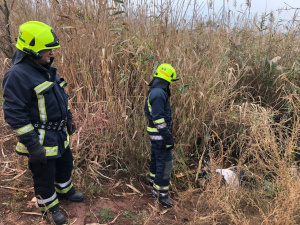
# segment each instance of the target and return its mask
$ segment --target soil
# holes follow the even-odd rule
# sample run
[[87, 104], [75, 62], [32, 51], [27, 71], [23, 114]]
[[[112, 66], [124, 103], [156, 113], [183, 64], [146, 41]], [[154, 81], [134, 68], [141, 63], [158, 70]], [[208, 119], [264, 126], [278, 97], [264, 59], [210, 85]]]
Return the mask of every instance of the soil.
[[[185, 224], [189, 222], [189, 218], [192, 218], [192, 209], [185, 208], [183, 211], [174, 197], [171, 198], [175, 205], [173, 208], [166, 209], [160, 205], [156, 199], [150, 198], [151, 188], [143, 181], [135, 181], [116, 178], [111, 180], [100, 181], [100, 187], [96, 185], [90, 185], [86, 188], [82, 187], [76, 189], [86, 194], [84, 202], [79, 203], [75, 203], [64, 200], [60, 201], [60, 209], [67, 219], [67, 224], [78, 225], [116, 224], [120, 225], [157, 224]], [[26, 158], [19, 156], [12, 150], [15, 146], [14, 141], [2, 143], [0, 142], [0, 203], [0, 225], [12, 225], [51, 224], [43, 219], [33, 200], [34, 196], [31, 174], [27, 167]], [[74, 184], [76, 188], [76, 178], [73, 176]]]

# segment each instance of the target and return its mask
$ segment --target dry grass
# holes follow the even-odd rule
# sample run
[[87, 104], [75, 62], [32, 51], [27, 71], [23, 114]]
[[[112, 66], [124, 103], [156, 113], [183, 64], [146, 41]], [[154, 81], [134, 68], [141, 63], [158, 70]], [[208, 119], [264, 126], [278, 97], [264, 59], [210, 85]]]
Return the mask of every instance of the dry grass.
[[[52, 26], [60, 39], [61, 48], [57, 50], [55, 64], [61, 76], [67, 80], [71, 106], [79, 129], [72, 138], [71, 145], [74, 151], [77, 177], [83, 186], [86, 175], [100, 185], [99, 177], [108, 176], [112, 177], [121, 172], [138, 177], [146, 174], [150, 148], [148, 138], [145, 131], [146, 123], [143, 113], [143, 106], [152, 72], [158, 64], [165, 62], [172, 64], [177, 71], [180, 81], [172, 87], [171, 103], [174, 110], [174, 134], [176, 142], [174, 153], [175, 166], [174, 175], [184, 172], [186, 177], [172, 179], [172, 190], [179, 198], [180, 205], [188, 209], [192, 206], [195, 212], [190, 224], [299, 224], [300, 198], [299, 194], [300, 180], [289, 171], [295, 165], [294, 152], [298, 149], [299, 123], [298, 113], [300, 100], [299, 95], [299, 28], [295, 23], [280, 27], [273, 22], [272, 18], [256, 18], [250, 21], [245, 14], [236, 24], [228, 28], [229, 18], [215, 18], [207, 23], [196, 13], [188, 25], [186, 21], [177, 19], [186, 13], [181, 7], [171, 12], [169, 6], [149, 8], [146, 4], [132, 11], [129, 3], [124, 5], [114, 1], [53, 1], [16, 1], [11, 12], [10, 22], [12, 37], [16, 36], [19, 25], [28, 20], [40, 20]], [[236, 189], [222, 185], [219, 178], [213, 171], [217, 168], [224, 168], [233, 165], [254, 175], [255, 183], [254, 187], [247, 186]], [[214, 173], [204, 186], [195, 175], [187, 172], [192, 169], [201, 170], [205, 165]], [[0, 69], [5, 72], [7, 61], [2, 56]], [[1, 127], [5, 127], [1, 113]], [[210, 161], [209, 166], [203, 160]]]

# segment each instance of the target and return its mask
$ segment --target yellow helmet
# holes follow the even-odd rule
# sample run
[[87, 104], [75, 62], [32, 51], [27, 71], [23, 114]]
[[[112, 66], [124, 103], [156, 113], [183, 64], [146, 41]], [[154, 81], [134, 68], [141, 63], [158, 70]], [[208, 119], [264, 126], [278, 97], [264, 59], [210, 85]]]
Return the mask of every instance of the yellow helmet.
[[42, 57], [37, 53], [40, 51], [46, 49], [51, 49], [58, 48], [60, 47], [58, 38], [54, 32], [51, 27], [44, 23], [37, 21], [28, 21], [20, 26], [19, 31], [19, 37], [18, 35], [16, 47], [20, 50], [32, 56], [37, 58]]
[[157, 69], [154, 75], [154, 77], [157, 77], [165, 80], [169, 82], [170, 83], [179, 79], [177, 78], [176, 77], [176, 73], [175, 69], [169, 64], [165, 63], [163, 64], [161, 64]]

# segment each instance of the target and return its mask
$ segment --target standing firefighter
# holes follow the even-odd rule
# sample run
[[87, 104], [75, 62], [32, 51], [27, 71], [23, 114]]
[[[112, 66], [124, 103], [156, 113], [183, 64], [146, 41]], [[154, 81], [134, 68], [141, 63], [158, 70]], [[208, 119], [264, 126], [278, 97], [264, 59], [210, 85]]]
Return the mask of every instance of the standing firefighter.
[[83, 201], [84, 197], [81, 193], [75, 191], [71, 178], [71, 174], [73, 167], [73, 157], [69, 145], [69, 135], [73, 134], [76, 128], [72, 119], [72, 115], [68, 105], [68, 96], [64, 90], [66, 83], [63, 78], [59, 78], [55, 68], [51, 66], [53, 59], [53, 49], [60, 47], [58, 39], [52, 29], [47, 25], [41, 22], [35, 21], [29, 21], [20, 26], [16, 45], [17, 49], [14, 54], [12, 61], [13, 65], [6, 73], [3, 81], [4, 97], [5, 101], [3, 107], [6, 122], [9, 124], [16, 133], [19, 141], [16, 147], [16, 152], [21, 155], [26, 155], [29, 159], [29, 167], [33, 175], [34, 188], [40, 210], [48, 220], [53, 220], [57, 224], [63, 224], [66, 220], [63, 214], [59, 212], [59, 203], [58, 199], [66, 199], [75, 202]]
[[171, 132], [172, 128], [172, 115], [169, 101], [170, 93], [170, 83], [177, 80], [175, 68], [168, 64], [162, 64], [157, 69], [152, 80], [149, 85], [151, 87], [147, 95], [144, 109], [146, 118], [150, 121], [147, 130], [151, 143], [151, 148], [152, 152], [151, 154], [150, 169], [149, 182], [152, 187], [153, 185], [152, 196], [159, 199], [159, 201], [163, 206], [172, 207], [173, 205], [169, 198], [168, 193], [172, 168], [173, 168], [172, 151], [171, 151], [174, 147], [174, 143]]

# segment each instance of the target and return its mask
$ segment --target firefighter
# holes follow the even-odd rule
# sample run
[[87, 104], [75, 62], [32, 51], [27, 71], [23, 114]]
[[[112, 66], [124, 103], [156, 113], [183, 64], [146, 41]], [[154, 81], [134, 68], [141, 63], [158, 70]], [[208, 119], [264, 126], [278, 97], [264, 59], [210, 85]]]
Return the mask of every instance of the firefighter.
[[149, 83], [150, 88], [145, 103], [144, 109], [145, 115], [149, 122], [147, 129], [151, 143], [151, 154], [150, 167], [149, 184], [153, 186], [152, 195], [154, 198], [158, 198], [159, 202], [165, 207], [172, 207], [173, 203], [170, 201], [168, 193], [171, 174], [173, 166], [172, 151], [171, 151], [174, 147], [174, 143], [171, 131], [172, 131], [172, 115], [169, 101], [170, 93], [170, 85], [173, 81], [177, 81], [175, 69], [169, 64], [160, 64], [155, 73], [153, 80]]
[[16, 146], [16, 153], [27, 156], [29, 160], [28, 166], [32, 172], [35, 193], [39, 208], [43, 214], [48, 220], [52, 220], [57, 224], [63, 224], [66, 220], [64, 216], [59, 210], [59, 199], [66, 199], [73, 202], [79, 202], [83, 201], [84, 197], [82, 193], [76, 192], [72, 182], [71, 175], [73, 167], [73, 158], [69, 143], [69, 135], [73, 134], [76, 128], [68, 103], [68, 97], [64, 89], [68, 83], [62, 78], [60, 78], [56, 72], [56, 68], [52, 67], [53, 57], [53, 50], [60, 47], [59, 41], [52, 28], [42, 22], [34, 21], [30, 21], [20, 25], [16, 46], [17, 47], [12, 60], [13, 65], [6, 73], [3, 80], [3, 93], [4, 101], [3, 108], [5, 120], [12, 128], [15, 132], [18, 138], [18, 142]]

